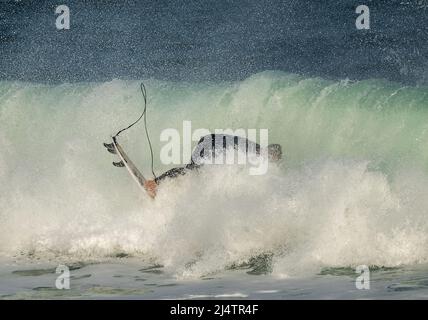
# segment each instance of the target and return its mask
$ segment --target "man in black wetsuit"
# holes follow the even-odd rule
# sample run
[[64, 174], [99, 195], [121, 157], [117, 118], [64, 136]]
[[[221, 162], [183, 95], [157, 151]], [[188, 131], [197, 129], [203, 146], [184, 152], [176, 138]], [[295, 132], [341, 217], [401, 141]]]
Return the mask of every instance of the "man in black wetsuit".
[[[262, 149], [260, 145], [252, 141], [242, 137], [223, 134], [213, 134], [202, 137], [199, 141], [192, 154], [191, 162], [185, 166], [171, 169], [160, 176], [153, 180], [148, 180], [144, 183], [144, 187], [150, 196], [154, 198], [156, 195], [157, 185], [166, 178], [174, 178], [178, 176], [186, 174], [188, 171], [196, 169], [200, 167], [204, 164], [204, 160], [208, 158], [214, 159], [220, 155], [224, 156], [224, 152], [229, 149], [238, 150], [250, 154], [260, 155]], [[282, 147], [278, 144], [270, 144], [267, 148], [267, 152], [269, 160], [275, 162], [280, 160], [282, 156]]]

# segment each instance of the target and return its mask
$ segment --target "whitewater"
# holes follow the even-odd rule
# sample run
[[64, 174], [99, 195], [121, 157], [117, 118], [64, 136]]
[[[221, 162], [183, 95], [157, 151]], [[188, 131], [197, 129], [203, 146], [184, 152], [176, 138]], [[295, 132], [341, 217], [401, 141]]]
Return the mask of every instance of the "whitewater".
[[[230, 166], [205, 167], [201, 171], [163, 182], [154, 201], [141, 192], [124, 170], [111, 166], [112, 157], [101, 146], [113, 134], [136, 118], [143, 107], [138, 81], [121, 80], [54, 84], [13, 81], [0, 81], [0, 259], [2, 263], [0, 277], [2, 297], [58, 297], [237, 298], [294, 298], [337, 297], [427, 297], [428, 231], [428, 92], [427, 87], [405, 85], [379, 79], [359, 80], [331, 80], [266, 70], [239, 81], [177, 82], [143, 78], [148, 94], [148, 128], [152, 137], [156, 174], [170, 169], [158, 160], [163, 143], [158, 138], [165, 127], [181, 130], [183, 121], [192, 121], [192, 127], [214, 129], [269, 128], [269, 142], [282, 144], [284, 159], [279, 165], [270, 164], [268, 174], [253, 177], [240, 167]], [[150, 176], [150, 154], [143, 127], [139, 125], [122, 135], [121, 143], [144, 174]], [[53, 289], [57, 264], [73, 265], [72, 291], [66, 292]], [[355, 288], [355, 267], [367, 264], [373, 271], [373, 290], [362, 292]]]

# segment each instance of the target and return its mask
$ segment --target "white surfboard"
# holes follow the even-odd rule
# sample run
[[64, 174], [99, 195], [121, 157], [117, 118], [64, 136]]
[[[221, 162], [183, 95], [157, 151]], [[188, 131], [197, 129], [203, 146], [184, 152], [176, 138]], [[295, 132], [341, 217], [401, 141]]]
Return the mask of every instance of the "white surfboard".
[[146, 192], [144, 185], [146, 179], [129, 158], [121, 146], [120, 146], [115, 137], [112, 137], [113, 143], [111, 144], [103, 144], [108, 150], [110, 152], [118, 155], [121, 160], [120, 162], [113, 162], [113, 165], [119, 167], [125, 167], [133, 179], [139, 186], [143, 190]]

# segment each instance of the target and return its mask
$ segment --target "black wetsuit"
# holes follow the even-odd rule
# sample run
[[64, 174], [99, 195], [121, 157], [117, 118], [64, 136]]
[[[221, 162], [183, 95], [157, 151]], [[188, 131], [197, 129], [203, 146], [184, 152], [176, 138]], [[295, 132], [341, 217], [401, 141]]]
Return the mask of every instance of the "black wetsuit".
[[211, 134], [201, 138], [199, 141], [192, 154], [192, 158], [190, 163], [183, 167], [179, 167], [171, 169], [155, 179], [155, 182], [158, 183], [168, 177], [170, 178], [174, 178], [181, 175], [185, 175], [188, 171], [197, 169], [204, 164], [200, 160], [205, 158], [210, 155], [214, 156], [219, 154], [219, 151], [225, 151], [230, 148], [243, 151], [247, 153], [252, 151], [256, 154], [260, 154], [260, 145], [252, 141], [242, 137], [223, 134]]

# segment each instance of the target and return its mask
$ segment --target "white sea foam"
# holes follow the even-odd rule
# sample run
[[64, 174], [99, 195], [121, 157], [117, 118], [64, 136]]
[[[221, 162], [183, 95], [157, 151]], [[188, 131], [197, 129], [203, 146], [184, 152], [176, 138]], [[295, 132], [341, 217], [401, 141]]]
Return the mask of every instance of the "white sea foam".
[[[135, 117], [142, 108], [137, 82], [114, 81], [107, 83], [48, 85], [1, 82], [0, 123], [0, 250], [4, 256], [21, 252], [43, 258], [58, 256], [79, 260], [94, 259], [125, 253], [146, 259], [153, 259], [181, 277], [193, 277], [223, 269], [266, 253], [272, 256], [272, 273], [283, 277], [308, 272], [317, 272], [323, 267], [366, 265], [392, 266], [428, 262], [428, 221], [427, 128], [426, 90], [410, 88], [397, 91], [397, 85], [381, 82], [335, 83], [319, 79], [308, 79], [280, 73], [262, 73], [242, 82], [216, 84], [176, 84], [151, 80], [147, 82], [149, 97], [149, 124], [157, 156], [161, 146], [158, 140], [160, 130], [167, 127], [181, 128], [181, 120], [191, 120], [194, 126], [210, 128], [269, 128], [269, 143], [282, 143], [286, 159], [278, 166], [270, 165], [267, 175], [251, 176], [241, 167], [213, 166], [161, 184], [156, 202], [143, 195], [124, 170], [110, 165], [118, 159], [104, 151], [101, 143]], [[123, 145], [145, 174], [149, 173], [149, 158], [142, 128], [133, 129], [122, 136]], [[155, 157], [157, 172], [165, 170]]]

